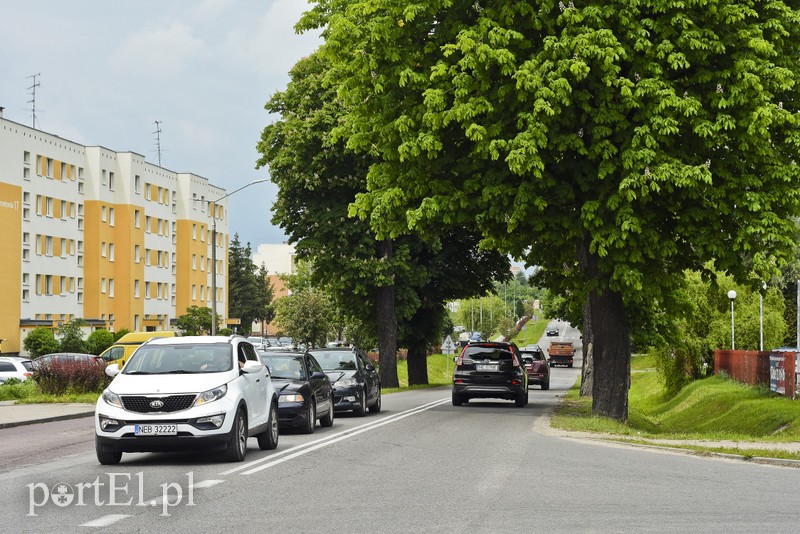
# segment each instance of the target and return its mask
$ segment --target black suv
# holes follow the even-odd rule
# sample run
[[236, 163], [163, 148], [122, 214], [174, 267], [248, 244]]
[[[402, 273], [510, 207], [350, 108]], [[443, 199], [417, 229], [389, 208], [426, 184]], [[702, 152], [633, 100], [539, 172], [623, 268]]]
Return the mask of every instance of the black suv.
[[457, 360], [453, 380], [452, 402], [454, 406], [459, 406], [473, 398], [500, 398], [515, 401], [516, 406], [521, 407], [528, 403], [528, 376], [525, 368], [521, 363], [520, 351], [515, 344], [502, 342], [479, 342], [466, 345]]

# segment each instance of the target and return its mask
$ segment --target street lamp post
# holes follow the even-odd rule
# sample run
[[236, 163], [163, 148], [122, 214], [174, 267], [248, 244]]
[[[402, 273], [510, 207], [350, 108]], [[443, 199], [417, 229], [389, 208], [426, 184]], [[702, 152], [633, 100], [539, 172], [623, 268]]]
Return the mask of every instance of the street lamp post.
[[250, 182], [239, 188], [209, 203], [212, 207], [212, 230], [211, 243], [212, 247], [211, 258], [212, 294], [212, 315], [211, 336], [216, 335], [217, 331], [217, 297], [216, 293], [217, 289], [216, 284], [216, 221], [216, 204], [220, 201], [249, 186], [259, 183], [270, 181], [267, 179], [259, 179]]
[[765, 282], [762, 282], [762, 292], [759, 293], [759, 312], [760, 334], [760, 350], [762, 353], [764, 349], [763, 344], [763, 336], [764, 332], [763, 323], [763, 291], [765, 291], [767, 287]]
[[731, 350], [735, 350], [734, 319], [734, 301], [737, 295], [736, 290], [731, 290], [726, 294], [730, 300], [731, 304]]

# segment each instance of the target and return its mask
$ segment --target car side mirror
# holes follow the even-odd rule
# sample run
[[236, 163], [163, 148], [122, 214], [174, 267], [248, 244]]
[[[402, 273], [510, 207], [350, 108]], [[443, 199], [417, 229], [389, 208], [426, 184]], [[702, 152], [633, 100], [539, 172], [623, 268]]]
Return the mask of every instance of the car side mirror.
[[371, 364], [367, 364], [365, 367], [365, 369], [370, 372], [376, 371], [375, 370], [375, 366]]
[[115, 363], [114, 363], [107, 366], [106, 365], [105, 371], [106, 375], [112, 378], [114, 378], [120, 371], [119, 364]]
[[314, 371], [311, 376], [311, 378], [316, 380], [321, 379], [325, 379], [327, 376], [324, 372], [320, 371]]
[[264, 369], [264, 365], [259, 362], [253, 360], [249, 360], [244, 363], [244, 366], [240, 369], [245, 373], [249, 374], [256, 373]]

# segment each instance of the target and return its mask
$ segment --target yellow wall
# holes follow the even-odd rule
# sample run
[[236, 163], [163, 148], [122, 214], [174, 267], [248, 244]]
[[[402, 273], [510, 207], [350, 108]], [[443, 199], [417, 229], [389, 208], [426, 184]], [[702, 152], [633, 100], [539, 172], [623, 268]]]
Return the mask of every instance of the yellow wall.
[[21, 288], [22, 234], [22, 214], [21, 209], [22, 191], [20, 187], [0, 182], [0, 227], [5, 235], [17, 237], [0, 239], [0, 294], [6, 296], [3, 300], [4, 304], [0, 308], [0, 338], [5, 339], [1, 347], [3, 352], [18, 352], [20, 348], [19, 337]]
[[[144, 234], [144, 208], [131, 205], [115, 205], [116, 225], [114, 231], [115, 253], [114, 271], [115, 285], [115, 296], [112, 300], [115, 319], [114, 329], [118, 331], [122, 329], [134, 330], [134, 315], [144, 316]], [[140, 247], [141, 258], [139, 263], [135, 263], [134, 247], [137, 243]], [[134, 283], [136, 279], [140, 280], [140, 293], [139, 298], [134, 298]], [[134, 213], [136, 209], [140, 209], [140, 228], [135, 227]]]

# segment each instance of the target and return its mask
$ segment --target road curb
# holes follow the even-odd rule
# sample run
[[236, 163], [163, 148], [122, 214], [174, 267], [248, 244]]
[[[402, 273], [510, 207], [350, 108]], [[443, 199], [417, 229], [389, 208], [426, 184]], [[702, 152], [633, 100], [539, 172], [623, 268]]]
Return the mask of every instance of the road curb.
[[35, 424], [59, 421], [90, 417], [94, 415], [94, 410], [85, 412], [66, 414], [42, 418], [24, 420], [2, 423], [0, 423], [0, 429], [10, 428]]

